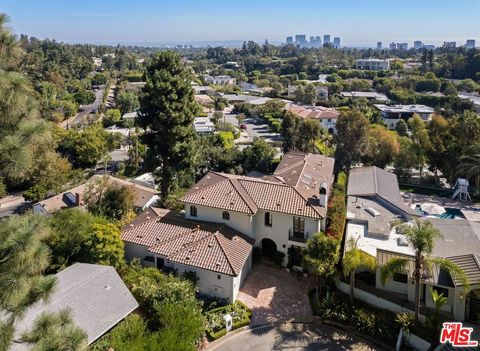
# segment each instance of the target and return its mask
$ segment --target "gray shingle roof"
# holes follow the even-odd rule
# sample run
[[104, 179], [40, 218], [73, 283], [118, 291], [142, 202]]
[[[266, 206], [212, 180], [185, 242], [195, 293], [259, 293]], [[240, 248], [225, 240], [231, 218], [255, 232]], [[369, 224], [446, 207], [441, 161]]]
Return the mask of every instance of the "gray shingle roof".
[[[27, 312], [24, 318], [16, 322], [16, 329], [18, 334], [31, 328], [35, 319], [43, 312], [56, 312], [66, 308], [70, 309], [74, 322], [85, 331], [88, 337], [88, 344], [92, 343], [138, 307], [137, 302], [113, 267], [91, 264], [77, 263], [54, 275], [58, 278], [56, 288], [48, 303], [40, 302], [31, 307]], [[15, 350], [27, 350], [26, 345], [16, 344], [10, 349]]]

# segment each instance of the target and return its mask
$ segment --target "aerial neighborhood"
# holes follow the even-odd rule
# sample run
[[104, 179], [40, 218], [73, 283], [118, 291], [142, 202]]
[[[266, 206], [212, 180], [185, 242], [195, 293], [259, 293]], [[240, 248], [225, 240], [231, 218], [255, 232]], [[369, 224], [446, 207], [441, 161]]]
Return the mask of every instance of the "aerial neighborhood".
[[[297, 34], [280, 41], [230, 41], [178, 40], [132, 44], [127, 40], [62, 39], [26, 32], [16, 21], [18, 11], [12, 4], [13, 24], [4, 13], [0, 18], [0, 350], [104, 351], [141, 350], [187, 351], [268, 350], [434, 350], [477, 350], [480, 334], [480, 52], [472, 38], [457, 42], [392, 42], [386, 46], [376, 39], [367, 45], [353, 45], [336, 34]], [[110, 21], [113, 15], [86, 11], [68, 15], [75, 29], [80, 18]], [[200, 19], [194, 12], [186, 14], [171, 13], [165, 23], [183, 23], [181, 18]], [[157, 11], [159, 5], [141, 3], [137, 5]]]

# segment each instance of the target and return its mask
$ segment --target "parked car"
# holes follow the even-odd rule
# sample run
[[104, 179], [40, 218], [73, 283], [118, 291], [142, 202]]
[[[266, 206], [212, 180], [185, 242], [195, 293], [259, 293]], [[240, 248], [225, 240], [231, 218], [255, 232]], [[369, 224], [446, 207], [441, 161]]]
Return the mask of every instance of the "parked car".
[[241, 124], [240, 127], [240, 129], [245, 130], [247, 130], [247, 126], [245, 124]]

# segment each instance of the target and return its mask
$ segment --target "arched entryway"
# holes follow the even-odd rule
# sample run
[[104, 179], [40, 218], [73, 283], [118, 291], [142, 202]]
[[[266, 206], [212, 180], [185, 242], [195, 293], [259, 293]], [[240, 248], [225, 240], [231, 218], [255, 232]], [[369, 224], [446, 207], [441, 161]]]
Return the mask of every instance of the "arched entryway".
[[466, 307], [465, 319], [470, 322], [475, 323], [479, 323], [480, 325], [480, 289], [476, 290], [474, 290], [469, 293], [466, 298], [466, 302], [465, 309]]
[[275, 254], [277, 251], [277, 247], [274, 241], [270, 239], [266, 238], [264, 238], [261, 242], [262, 256], [273, 258]]

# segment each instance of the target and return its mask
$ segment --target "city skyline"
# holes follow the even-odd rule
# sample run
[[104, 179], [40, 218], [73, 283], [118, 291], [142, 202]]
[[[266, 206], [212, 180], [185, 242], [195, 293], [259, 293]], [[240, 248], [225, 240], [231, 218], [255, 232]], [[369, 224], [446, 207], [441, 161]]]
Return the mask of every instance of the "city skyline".
[[[457, 1], [453, 4], [446, 0], [426, 0], [419, 4], [412, 0], [400, 3], [388, 0], [389, 6], [375, 7], [375, 1], [367, 0], [358, 8], [353, 0], [346, 0], [330, 3], [306, 0], [296, 2], [294, 7], [289, 3], [283, 1], [254, 3], [250, 0], [244, 1], [241, 6], [206, 0], [200, 4], [192, 0], [158, 4], [148, 1], [132, 3], [124, 0], [115, 1], [109, 0], [100, 3], [88, 0], [77, 3], [49, 0], [40, 3], [32, 0], [18, 2], [2, 1], [2, 9], [10, 18], [9, 26], [13, 27], [17, 35], [24, 34], [42, 39], [47, 38], [73, 43], [158, 45], [165, 44], [189, 44], [215, 42], [239, 42], [247, 40], [262, 41], [267, 39], [273, 43], [284, 43], [286, 37], [298, 33], [314, 33], [322, 38], [324, 34], [333, 33], [342, 40], [342, 46], [375, 47], [380, 40], [385, 48], [391, 42], [407, 42], [412, 47], [415, 40], [439, 46], [446, 42], [457, 41], [457, 46], [464, 45], [468, 39], [480, 40], [480, 34], [473, 24], [476, 23], [476, 16], [480, 11], [480, 4], [466, 0]], [[424, 16], [428, 11], [436, 16]], [[24, 11], [25, 7], [29, 8], [28, 12]], [[345, 11], [352, 8], [356, 11]]]

